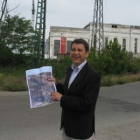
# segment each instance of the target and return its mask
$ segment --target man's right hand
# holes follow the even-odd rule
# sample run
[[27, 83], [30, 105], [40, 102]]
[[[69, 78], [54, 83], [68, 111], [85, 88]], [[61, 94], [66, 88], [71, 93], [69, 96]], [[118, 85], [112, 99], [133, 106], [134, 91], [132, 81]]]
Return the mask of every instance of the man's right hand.
[[55, 78], [53, 77], [49, 79], [46, 79], [50, 82], [54, 82], [56, 85], [57, 82]]

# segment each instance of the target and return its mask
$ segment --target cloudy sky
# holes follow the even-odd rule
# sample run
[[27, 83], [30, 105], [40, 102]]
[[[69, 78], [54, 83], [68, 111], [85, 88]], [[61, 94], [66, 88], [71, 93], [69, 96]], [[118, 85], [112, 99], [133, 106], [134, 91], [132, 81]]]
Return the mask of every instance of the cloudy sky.
[[[47, 36], [48, 36], [50, 26], [58, 26], [73, 27], [77, 27], [81, 28], [88, 24], [89, 22], [93, 21], [94, 0], [47, 0], [47, 16], [46, 20]], [[113, 23], [129, 25], [136, 25], [140, 26], [140, 0], [103, 0], [104, 2], [104, 22], [107, 23]], [[8, 9], [10, 10], [17, 6], [19, 7], [15, 9], [15, 10], [11, 12], [11, 15], [14, 15], [19, 14], [19, 15], [28, 19], [31, 19], [32, 15], [31, 14], [32, 4], [32, 0], [8, 0]], [[35, 0], [36, 3], [35, 8], [37, 8], [37, 1], [39, 0]], [[2, 1], [4, 0], [0, 0], [0, 4]]]

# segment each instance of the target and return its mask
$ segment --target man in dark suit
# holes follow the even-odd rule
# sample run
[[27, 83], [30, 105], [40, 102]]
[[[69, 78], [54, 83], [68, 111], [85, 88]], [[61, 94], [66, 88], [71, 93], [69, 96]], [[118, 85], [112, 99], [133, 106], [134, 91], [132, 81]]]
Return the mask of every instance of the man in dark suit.
[[[94, 68], [89, 66], [87, 59], [89, 55], [89, 46], [87, 42], [83, 39], [76, 39], [72, 42], [71, 47], [71, 51], [70, 53], [71, 59], [73, 63], [67, 70], [66, 77], [64, 84], [65, 85], [62, 85], [58, 83], [56, 84], [57, 90], [57, 92], [53, 92], [52, 95], [53, 99], [60, 101], [60, 106], [62, 107], [61, 128], [63, 128], [63, 140], [85, 140], [90, 139], [93, 134], [95, 131], [95, 110], [96, 102], [98, 97], [100, 86], [100, 77], [98, 73]], [[52, 77], [51, 81], [56, 82], [54, 77], [53, 79]]]

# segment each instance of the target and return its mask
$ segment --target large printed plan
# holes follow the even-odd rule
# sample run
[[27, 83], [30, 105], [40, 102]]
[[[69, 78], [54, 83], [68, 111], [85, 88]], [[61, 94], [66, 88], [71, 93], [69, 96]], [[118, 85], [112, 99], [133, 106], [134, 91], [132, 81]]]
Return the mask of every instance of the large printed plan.
[[30, 108], [34, 108], [44, 106], [55, 102], [55, 100], [51, 97], [51, 93], [54, 91], [56, 91], [56, 87], [54, 82], [49, 82], [48, 79], [52, 77], [52, 67], [50, 66], [46, 66], [36, 69], [27, 70], [26, 73], [27, 86], [28, 86], [30, 102]]

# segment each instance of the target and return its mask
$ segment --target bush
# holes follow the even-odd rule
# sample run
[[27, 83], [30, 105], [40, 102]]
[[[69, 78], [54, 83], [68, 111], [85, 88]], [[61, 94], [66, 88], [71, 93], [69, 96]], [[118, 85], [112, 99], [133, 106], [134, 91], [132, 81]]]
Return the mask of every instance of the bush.
[[0, 47], [0, 66], [3, 66], [4, 67], [8, 65], [11, 65], [12, 63], [13, 54], [11, 50], [7, 47]]
[[28, 55], [18, 54], [14, 54], [11, 50], [10, 48], [6, 47], [0, 47], [0, 66], [5, 67], [9, 67], [22, 66], [31, 65], [32, 57], [32, 55], [26, 56]]
[[25, 73], [25, 68], [13, 67], [15, 68], [11, 67], [3, 67], [5, 68], [1, 68], [0, 71], [0, 90], [11, 91], [23, 91], [27, 90], [26, 78]]
[[50, 66], [54, 67], [53, 68], [53, 76], [57, 78], [58, 79], [63, 79], [66, 73], [66, 69], [71, 65], [71, 60], [69, 56], [65, 56], [65, 58], [60, 60], [46, 60], [45, 65]]
[[[27, 91], [27, 87], [25, 73], [26, 68], [22, 68], [16, 67], [18, 68], [1, 68], [0, 71], [0, 88], [1, 92], [2, 90], [9, 91]], [[115, 76], [117, 75], [112, 75], [102, 76], [102, 78], [101, 85], [104, 86], [110, 86], [118, 84], [124, 84], [126, 83], [140, 81], [140, 73], [138, 74], [131, 74], [119, 75]], [[62, 73], [61, 78], [60, 80], [58, 77], [61, 75], [57, 76], [57, 75], [54, 77], [58, 76], [57, 77], [59, 82], [63, 83], [64, 82], [64, 78], [62, 78], [66, 74]]]
[[110, 86], [114, 85], [114, 81], [112, 80], [112, 76], [104, 76], [106, 77], [102, 77], [101, 81], [101, 85], [104, 86]]
[[11, 91], [23, 91], [27, 90], [27, 88], [25, 76], [21, 75], [23, 76], [14, 77], [16, 76], [10, 76], [6, 77], [5, 75], [5, 79], [4, 77], [3, 82], [2, 90]]
[[110, 41], [110, 43], [104, 48], [100, 52], [96, 52], [94, 48], [91, 48], [90, 53], [90, 55], [88, 59], [89, 63], [97, 69], [101, 75], [108, 75], [112, 74], [117, 75], [128, 73], [136, 73], [140, 72], [140, 59], [136, 58], [134, 58], [132, 53], [130, 52], [124, 51], [126, 50], [121, 50], [121, 46], [119, 44], [117, 40], [113, 41], [115, 42]]
[[13, 57], [12, 61], [13, 61], [11, 66], [25, 66], [30, 65], [31, 67], [32, 57], [30, 54], [29, 56], [21, 54], [14, 54]]
[[[121, 46], [119, 45], [117, 40], [113, 41], [115, 42], [110, 41], [110, 43], [103, 49], [99, 52], [97, 51], [92, 47], [90, 50], [90, 54], [88, 60], [89, 64], [95, 68], [100, 74], [102, 78], [102, 86], [111, 86], [117, 84], [122, 84], [134, 81], [140, 81], [140, 75], [134, 75], [136, 74], [140, 72], [140, 59], [138, 58], [134, 58], [132, 53], [128, 53], [127, 51], [121, 50]], [[1, 66], [0, 73], [0, 90], [7, 90], [14, 91], [27, 90], [26, 80], [25, 75], [25, 71], [32, 68], [32, 57], [34, 56], [29, 56], [16, 54], [12, 54], [11, 50], [5, 47], [0, 47], [0, 65], [4, 67], [3, 69]], [[41, 64], [35, 67], [48, 66], [52, 66], [53, 68], [53, 76], [57, 78], [62, 84], [66, 73], [66, 69], [71, 65], [71, 60], [69, 56], [65, 56], [64, 59], [56, 60], [50, 60], [48, 59], [40, 63]], [[134, 76], [132, 77], [129, 76], [130, 73]], [[126, 78], [121, 76], [126, 75]], [[130, 79], [127, 78], [127, 74], [130, 78]], [[118, 75], [116, 76], [113, 75]]]

